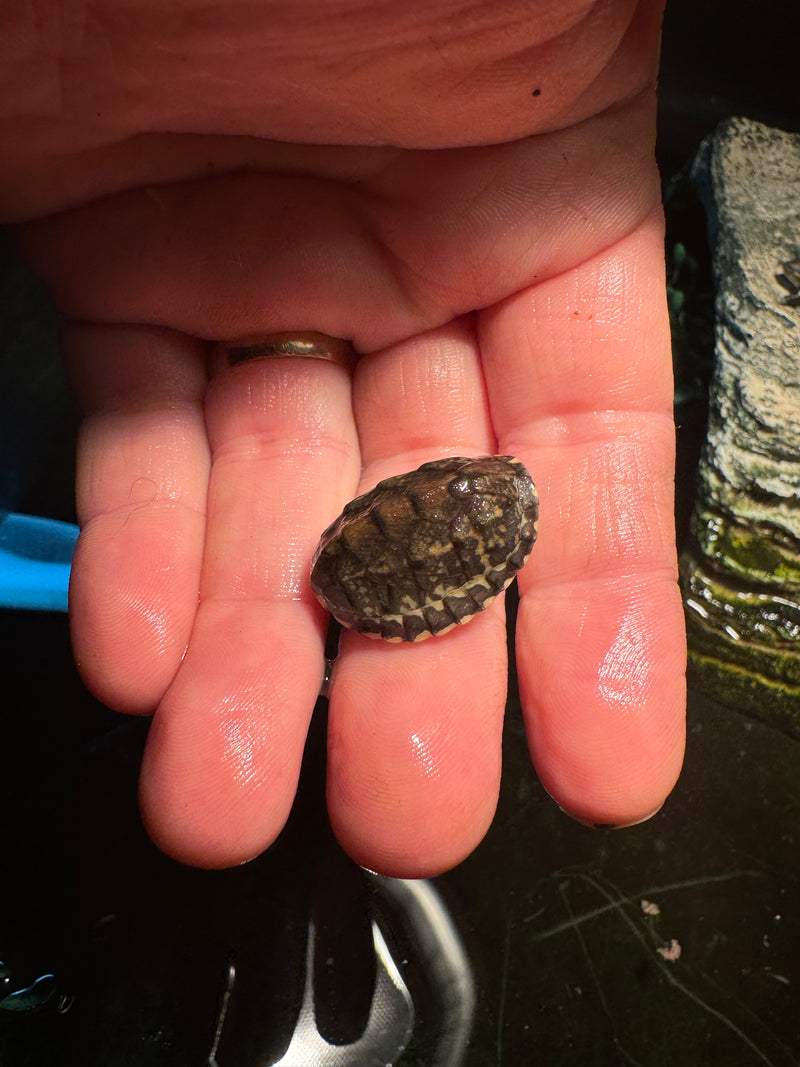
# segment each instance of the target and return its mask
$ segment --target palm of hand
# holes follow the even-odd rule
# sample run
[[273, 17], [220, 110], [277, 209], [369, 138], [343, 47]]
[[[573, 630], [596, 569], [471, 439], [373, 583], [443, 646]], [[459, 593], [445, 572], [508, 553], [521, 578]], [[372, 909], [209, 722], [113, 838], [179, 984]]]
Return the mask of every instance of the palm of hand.
[[[625, 823], [657, 809], [674, 781], [682, 756], [683, 641], [672, 532], [671, 374], [665, 309], [658, 179], [651, 158], [651, 101], [635, 99], [568, 129], [491, 147], [437, 151], [269, 145], [270, 164], [208, 178], [134, 188], [22, 226], [22, 243], [70, 317], [65, 346], [75, 385], [88, 413], [81, 438], [78, 495], [83, 532], [76, 560], [72, 605], [76, 655], [89, 685], [112, 707], [155, 714], [143, 771], [143, 810], [156, 841], [188, 862], [222, 866], [253, 855], [277, 835], [291, 805], [305, 734], [322, 675], [325, 620], [308, 588], [308, 564], [319, 534], [346, 500], [379, 479], [443, 454], [516, 453], [532, 472], [542, 498], [541, 539], [520, 578], [521, 601], [516, 638], [520, 689], [534, 758], [543, 783], [567, 810], [588, 822]], [[361, 863], [390, 873], [424, 875], [454, 864], [477, 843], [491, 820], [497, 796], [506, 669], [502, 603], [467, 627], [419, 646], [386, 646], [346, 633], [331, 688], [328, 804], [340, 840]], [[338, 365], [309, 360], [260, 360], [227, 371], [210, 341], [239, 342], [294, 328], [352, 338], [361, 357], [351, 377]]]

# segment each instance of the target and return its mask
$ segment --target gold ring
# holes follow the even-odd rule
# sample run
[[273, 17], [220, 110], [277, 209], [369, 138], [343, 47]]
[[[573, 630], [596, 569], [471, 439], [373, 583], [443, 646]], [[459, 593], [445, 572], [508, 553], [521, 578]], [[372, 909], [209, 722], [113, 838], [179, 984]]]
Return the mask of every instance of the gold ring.
[[297, 332], [285, 332], [269, 335], [254, 343], [238, 346], [227, 346], [227, 361], [231, 367], [250, 360], [264, 358], [299, 357], [325, 360], [339, 364], [349, 369], [357, 360], [356, 354], [350, 342], [340, 338], [331, 337], [322, 333], [313, 331], [301, 331]]

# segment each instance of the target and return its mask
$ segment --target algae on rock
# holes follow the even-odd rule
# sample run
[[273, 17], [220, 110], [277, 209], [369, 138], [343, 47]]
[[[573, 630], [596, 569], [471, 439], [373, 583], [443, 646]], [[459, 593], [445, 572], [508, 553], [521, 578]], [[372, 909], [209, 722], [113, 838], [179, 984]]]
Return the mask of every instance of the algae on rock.
[[681, 560], [691, 668], [700, 681], [722, 699], [737, 704], [800, 736], [800, 308], [796, 285], [800, 252], [800, 135], [787, 133], [741, 117], [725, 121], [701, 146], [692, 169], [708, 214], [716, 286], [715, 367], [710, 389], [708, 427], [689, 544]]

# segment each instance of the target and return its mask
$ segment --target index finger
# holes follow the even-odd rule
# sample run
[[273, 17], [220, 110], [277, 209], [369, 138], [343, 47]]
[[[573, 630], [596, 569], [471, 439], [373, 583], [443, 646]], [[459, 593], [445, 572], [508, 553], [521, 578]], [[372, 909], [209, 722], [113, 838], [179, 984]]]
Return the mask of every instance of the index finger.
[[659, 212], [614, 246], [570, 271], [521, 292], [481, 316], [480, 337], [498, 451], [517, 454], [530, 469], [541, 495], [540, 539], [520, 580], [517, 651], [520, 693], [532, 756], [543, 785], [569, 814], [592, 825], [624, 825], [643, 820], [659, 809], [679, 774], [684, 749], [685, 647], [683, 612], [678, 588], [673, 516], [674, 448], [671, 363], [664, 283], [662, 222]]

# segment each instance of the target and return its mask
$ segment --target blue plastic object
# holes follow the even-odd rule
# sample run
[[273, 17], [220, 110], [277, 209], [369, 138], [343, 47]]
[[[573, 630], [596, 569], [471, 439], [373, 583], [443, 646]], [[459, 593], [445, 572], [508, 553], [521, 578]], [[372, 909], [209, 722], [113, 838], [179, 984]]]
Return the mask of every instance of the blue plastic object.
[[68, 606], [68, 586], [72, 558], [79, 531], [76, 525], [56, 520], [24, 515], [0, 510], [0, 607], [60, 611], [66, 611]]

